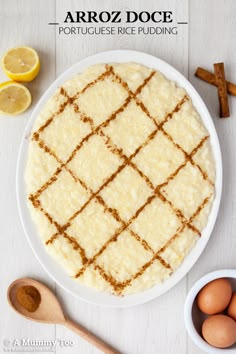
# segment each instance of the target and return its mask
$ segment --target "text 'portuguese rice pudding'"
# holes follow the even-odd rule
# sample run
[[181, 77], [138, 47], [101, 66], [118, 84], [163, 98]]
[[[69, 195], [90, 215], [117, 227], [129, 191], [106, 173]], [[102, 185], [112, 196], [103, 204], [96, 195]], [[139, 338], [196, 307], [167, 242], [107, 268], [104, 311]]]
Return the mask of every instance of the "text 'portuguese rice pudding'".
[[75, 280], [87, 286], [119, 295], [124, 295], [142, 291], [151, 287], [169, 277], [178, 267], [200, 237], [200, 233], [206, 224], [214, 195], [215, 165], [211, 149], [208, 133], [185, 90], [177, 86], [159, 72], [135, 63], [93, 65], [63, 84], [49, 100], [35, 121], [30, 142], [26, 174], [26, 181], [30, 212], [48, 252], [53, 255]]

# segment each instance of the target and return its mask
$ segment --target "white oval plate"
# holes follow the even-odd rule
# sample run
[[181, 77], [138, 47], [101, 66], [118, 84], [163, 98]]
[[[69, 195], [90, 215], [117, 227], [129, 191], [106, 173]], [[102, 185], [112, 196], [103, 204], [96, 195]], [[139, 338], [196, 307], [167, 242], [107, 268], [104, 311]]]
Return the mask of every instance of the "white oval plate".
[[[187, 79], [175, 69], [171, 66], [163, 61], [153, 56], [140, 52], [124, 50], [117, 50], [100, 53], [87, 58], [76, 64], [69, 69], [58, 78], [47, 90], [38, 103], [33, 112], [23, 137], [18, 158], [16, 179], [17, 187], [17, 198], [20, 215], [24, 230], [28, 240], [36, 256], [41, 264], [51, 277], [63, 288], [75, 296], [88, 302], [105, 306], [116, 307], [126, 307], [141, 304], [151, 300], [166, 292], [181, 280], [191, 268], [200, 256], [208, 241], [212, 231], [218, 212], [220, 202], [222, 186], [222, 166], [221, 153], [218, 138], [210, 115], [204, 103], [199, 95]], [[111, 62], [136, 62], [158, 70], [164, 74], [167, 78], [176, 82], [179, 86], [184, 88], [191, 98], [207, 129], [210, 134], [212, 147], [216, 163], [216, 194], [206, 228], [202, 231], [202, 236], [188, 256], [184, 260], [180, 267], [174, 273], [171, 277], [162, 283], [146, 291], [132, 295], [123, 297], [119, 297], [96, 291], [92, 289], [82, 286], [69, 277], [61, 267], [47, 252], [40, 238], [32, 221], [27, 205], [27, 198], [25, 186], [24, 177], [29, 142], [28, 138], [35, 120], [44, 105], [53, 94], [57, 88], [74, 75], [91, 65], [99, 63], [108, 63]]]

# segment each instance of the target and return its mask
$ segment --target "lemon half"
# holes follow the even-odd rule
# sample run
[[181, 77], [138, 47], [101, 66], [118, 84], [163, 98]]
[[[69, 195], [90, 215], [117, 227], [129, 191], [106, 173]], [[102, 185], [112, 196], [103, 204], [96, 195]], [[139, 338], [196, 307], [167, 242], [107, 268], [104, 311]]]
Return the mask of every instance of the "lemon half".
[[31, 95], [28, 89], [24, 86], [16, 82], [10, 81], [0, 84], [0, 114], [3, 115], [15, 115], [19, 114], [23, 112], [30, 106], [31, 102]]
[[26, 82], [32, 81], [38, 74], [40, 69], [40, 64], [39, 57], [37, 53], [33, 48], [29, 47], [18, 47], [10, 49], [6, 52], [2, 59], [2, 63], [1, 63], [3, 70], [7, 76], [13, 80], [17, 81]]

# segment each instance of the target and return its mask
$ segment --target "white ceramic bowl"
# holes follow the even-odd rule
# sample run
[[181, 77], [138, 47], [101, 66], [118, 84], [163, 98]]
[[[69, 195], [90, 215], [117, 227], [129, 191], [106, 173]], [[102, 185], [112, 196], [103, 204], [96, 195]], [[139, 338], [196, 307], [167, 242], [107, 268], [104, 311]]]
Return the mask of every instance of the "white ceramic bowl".
[[[105, 306], [118, 307], [126, 307], [141, 304], [151, 300], [167, 291], [180, 281], [184, 277], [200, 256], [208, 241], [215, 223], [220, 203], [222, 186], [222, 164], [220, 148], [215, 128], [209, 113], [204, 103], [198, 93], [186, 78], [174, 68], [156, 57], [140, 52], [124, 50], [117, 50], [96, 54], [81, 61], [70, 68], [59, 77], [46, 91], [36, 106], [33, 112], [25, 131], [22, 141], [18, 159], [16, 182], [17, 182], [17, 198], [21, 220], [28, 240], [36, 256], [44, 268], [55, 281], [65, 289], [75, 296], [92, 303]], [[179, 86], [184, 88], [191, 98], [193, 103], [200, 115], [209, 133], [216, 165], [215, 197], [209, 217], [207, 225], [203, 231], [201, 237], [193, 249], [185, 259], [181, 265], [170, 278], [163, 282], [146, 291], [129, 296], [119, 297], [105, 293], [99, 292], [81, 285], [70, 278], [60, 266], [47, 252], [42, 242], [32, 221], [27, 205], [27, 198], [24, 177], [29, 141], [29, 137], [35, 120], [44, 105], [59, 86], [76, 74], [85, 70], [88, 66], [99, 63], [108, 63], [111, 62], [136, 62], [161, 71], [167, 78], [176, 82]]]
[[202, 313], [198, 308], [196, 302], [196, 297], [198, 293], [205, 285], [213, 280], [220, 278], [229, 278], [234, 292], [236, 289], [236, 270], [230, 269], [226, 269], [224, 270], [218, 270], [207, 274], [201, 278], [195, 283], [191, 289], [188, 294], [185, 302], [184, 315], [185, 325], [188, 333], [191, 338], [198, 347], [207, 353], [221, 354], [225, 353], [226, 354], [236, 353], [236, 342], [233, 346], [224, 349], [216, 348], [208, 344], [201, 336], [201, 327], [204, 320], [207, 316]]

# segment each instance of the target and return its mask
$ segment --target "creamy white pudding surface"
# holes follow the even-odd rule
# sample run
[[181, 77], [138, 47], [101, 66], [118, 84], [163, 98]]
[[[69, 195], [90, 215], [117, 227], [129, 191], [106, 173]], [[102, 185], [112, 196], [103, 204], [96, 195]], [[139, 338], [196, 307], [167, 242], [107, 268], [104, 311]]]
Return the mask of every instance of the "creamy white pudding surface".
[[39, 235], [47, 250], [67, 271], [70, 277], [86, 286], [118, 295], [124, 295], [143, 291], [161, 282], [174, 272], [201, 236], [201, 232], [206, 225], [214, 196], [215, 164], [212, 154], [209, 135], [185, 90], [169, 80], [159, 72], [135, 63], [116, 63], [91, 66], [62, 85], [48, 101], [36, 119], [30, 139], [27, 166], [25, 175], [28, 197], [28, 204]]

